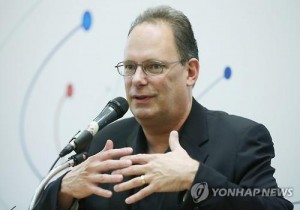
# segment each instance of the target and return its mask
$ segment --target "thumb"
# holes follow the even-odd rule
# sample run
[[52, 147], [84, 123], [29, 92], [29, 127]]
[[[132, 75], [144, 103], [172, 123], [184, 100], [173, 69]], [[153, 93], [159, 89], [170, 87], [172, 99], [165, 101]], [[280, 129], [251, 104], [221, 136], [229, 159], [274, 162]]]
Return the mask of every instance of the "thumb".
[[178, 150], [182, 150], [182, 148], [180, 144], [179, 145], [179, 141], [178, 132], [174, 130], [172, 131], [171, 132], [169, 138], [169, 144], [171, 151], [174, 151], [180, 149]]

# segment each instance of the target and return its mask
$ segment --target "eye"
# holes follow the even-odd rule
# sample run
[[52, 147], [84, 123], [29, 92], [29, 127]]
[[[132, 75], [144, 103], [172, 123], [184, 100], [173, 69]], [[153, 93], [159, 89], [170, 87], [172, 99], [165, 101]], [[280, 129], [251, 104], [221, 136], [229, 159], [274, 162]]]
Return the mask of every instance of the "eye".
[[163, 69], [164, 66], [162, 64], [158, 63], [148, 63], [144, 65], [145, 70], [150, 73], [154, 74], [161, 73]]
[[136, 66], [135, 64], [124, 64], [124, 67], [126, 71], [134, 71]]

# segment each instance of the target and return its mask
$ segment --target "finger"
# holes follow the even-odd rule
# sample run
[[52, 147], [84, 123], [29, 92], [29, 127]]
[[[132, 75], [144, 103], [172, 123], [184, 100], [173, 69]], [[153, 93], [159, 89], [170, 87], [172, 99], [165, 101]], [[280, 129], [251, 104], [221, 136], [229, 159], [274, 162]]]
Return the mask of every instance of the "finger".
[[183, 149], [180, 144], [179, 141], [178, 132], [174, 130], [172, 131], [171, 132], [169, 138], [169, 144], [171, 151], [179, 150], [183, 150]]
[[104, 197], [109, 198], [112, 196], [112, 192], [109, 190], [104, 189], [94, 185], [93, 185], [90, 187], [93, 194]]
[[[112, 172], [112, 174], [120, 174], [124, 176], [140, 175], [145, 173], [146, 169], [145, 171], [145, 166], [143, 165], [133, 165], [129, 166], [125, 168], [125, 167], [122, 169], [118, 169]], [[129, 159], [128, 161], [130, 161]]]
[[131, 179], [131, 180], [115, 185], [114, 188], [115, 191], [118, 192], [129, 190], [135, 188], [145, 185], [144, 181], [143, 183], [140, 176], [136, 177]]
[[130, 160], [131, 160], [133, 164], [145, 164], [147, 163], [151, 160], [155, 159], [158, 156], [155, 154], [139, 154], [135, 155], [130, 155], [122, 157], [121, 160], [125, 159]]
[[132, 162], [129, 160], [104, 160], [106, 161], [101, 161], [99, 164], [95, 164], [94, 166], [96, 171], [100, 173], [101, 173], [118, 169], [120, 169], [128, 167], [132, 165]]
[[136, 193], [125, 199], [125, 202], [128, 204], [132, 204], [138, 201], [139, 201], [153, 193], [155, 191], [153, 191], [151, 186], [149, 184], [147, 187], [143, 188]]
[[112, 149], [113, 149], [113, 142], [111, 140], [107, 140], [105, 145], [102, 151], [106, 151]]
[[123, 180], [123, 176], [118, 174], [114, 175], [108, 174], [93, 174], [91, 177], [91, 182], [96, 183], [117, 183], [122, 181]]
[[129, 155], [131, 155], [133, 151], [132, 148], [128, 147], [124, 147], [126, 148], [114, 149], [112, 149], [104, 151], [101, 151], [95, 155], [95, 158], [101, 161], [109, 159], [114, 159]]

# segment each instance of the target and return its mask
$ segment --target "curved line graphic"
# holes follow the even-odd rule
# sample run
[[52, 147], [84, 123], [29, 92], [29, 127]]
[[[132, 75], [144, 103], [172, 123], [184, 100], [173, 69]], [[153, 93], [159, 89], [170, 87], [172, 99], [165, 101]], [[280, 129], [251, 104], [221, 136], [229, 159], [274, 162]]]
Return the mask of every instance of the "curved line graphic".
[[213, 82], [205, 89], [200, 93], [196, 99], [199, 100], [201, 98], [208, 92], [216, 85], [223, 79], [223, 76], [218, 78]]
[[26, 113], [28, 105], [29, 99], [36, 83], [42, 72], [45, 68], [45, 67], [54, 55], [66, 42], [71, 36], [75, 34], [82, 26], [83, 25], [78, 25], [80, 26], [77, 26], [71, 31], [52, 49], [48, 55], [43, 61], [37, 70], [32, 79], [25, 93], [25, 94], [21, 108], [20, 117], [20, 127], [19, 125], [20, 131], [19, 130], [20, 137], [20, 141], [23, 153], [28, 164], [31, 169], [36, 176], [37, 178], [42, 179], [43, 176], [40, 173], [32, 161], [29, 154], [28, 149], [26, 145], [25, 130], [25, 123]]
[[54, 126], [53, 124], [54, 130], [54, 140], [56, 148], [58, 153], [60, 152], [62, 148], [60, 143], [59, 136], [60, 131], [59, 127], [60, 123], [60, 117], [63, 106], [66, 99], [72, 97], [73, 95], [74, 89], [73, 91], [73, 86], [72, 84], [68, 84], [66, 90], [66, 92], [61, 97], [56, 108], [54, 116]]
[[38, 0], [40, 1], [36, 1], [23, 15], [16, 23], [14, 26], [4, 39], [0, 45], [0, 53], [1, 51], [8, 42], [11, 37], [17, 30], [33, 12], [36, 8], [42, 1], [43, 0]]
[[91, 26], [92, 20], [90, 12], [86, 11], [83, 16], [82, 21], [82, 23], [78, 26], [77, 26], [72, 30], [59, 42], [57, 44], [50, 52], [46, 58], [43, 61], [37, 70], [32, 79], [25, 93], [25, 94], [21, 108], [20, 115], [20, 124], [19, 129], [21, 147], [26, 160], [29, 166], [33, 172], [37, 177], [37, 178], [42, 179], [42, 175], [41, 175], [32, 161], [30, 157], [26, 143], [25, 132], [25, 123], [26, 113], [30, 96], [38, 79], [45, 67], [57, 51], [63, 46], [71, 36], [75, 34], [81, 27], [85, 30], [89, 30]]
[[59, 123], [59, 119], [64, 102], [65, 97], [64, 96], [60, 98], [58, 105], [55, 111], [54, 118], [54, 141], [56, 148], [57, 151], [60, 152], [61, 148], [59, 137], [59, 126], [60, 128]]
[[196, 98], [196, 100], [199, 100], [201, 98], [215, 86], [224, 78], [228, 80], [230, 79], [232, 75], [232, 71], [230, 67], [226, 67], [222, 76], [218, 78], [213, 82], [199, 94]]

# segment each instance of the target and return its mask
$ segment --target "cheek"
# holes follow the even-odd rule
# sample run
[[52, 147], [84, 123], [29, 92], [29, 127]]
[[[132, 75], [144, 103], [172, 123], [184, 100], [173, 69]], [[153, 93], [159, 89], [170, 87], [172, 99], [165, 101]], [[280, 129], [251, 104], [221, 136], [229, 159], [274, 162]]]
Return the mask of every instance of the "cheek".
[[165, 77], [160, 84], [160, 89], [161, 89], [170, 94], [174, 94], [175, 91], [176, 93], [176, 88], [177, 90], [179, 86], [180, 86], [182, 82], [178, 76], [179, 75], [168, 75], [168, 77]]
[[174, 103], [179, 103], [180, 98], [183, 97], [184, 93], [184, 92], [186, 89], [186, 81], [182, 75], [176, 75], [174, 76], [169, 78], [165, 84], [165, 90], [167, 91], [166, 93], [166, 97], [171, 98], [168, 100], [178, 101]]
[[129, 92], [131, 85], [131, 80], [128, 79], [130, 78], [124, 78], [124, 82], [126, 93]]
[[130, 86], [131, 86], [129, 81], [127, 80], [129, 79], [124, 79], [124, 84], [123, 84], [125, 88], [125, 92], [128, 103], [130, 103], [130, 99], [129, 95], [130, 91]]

